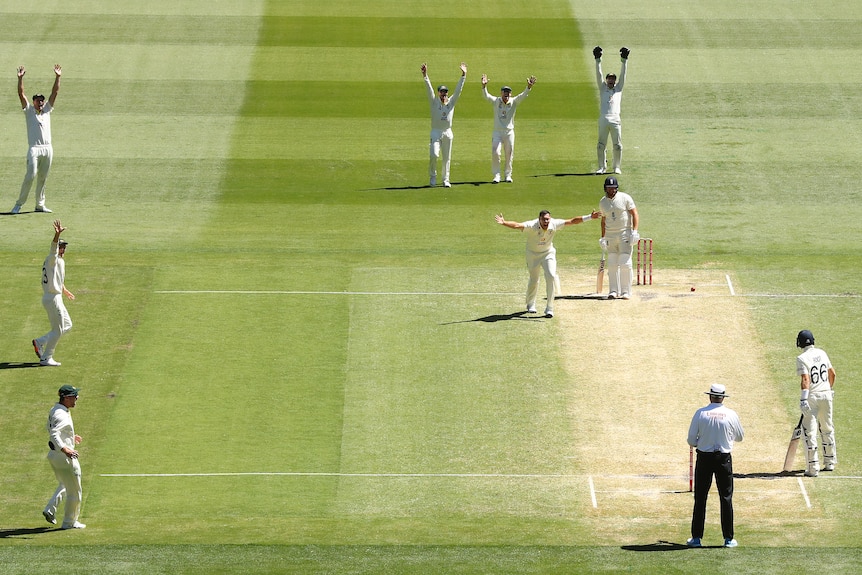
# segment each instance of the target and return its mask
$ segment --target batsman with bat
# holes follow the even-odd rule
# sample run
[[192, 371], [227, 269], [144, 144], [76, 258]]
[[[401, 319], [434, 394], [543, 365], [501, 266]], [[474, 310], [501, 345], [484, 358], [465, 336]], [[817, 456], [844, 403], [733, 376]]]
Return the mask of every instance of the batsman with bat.
[[837, 462], [835, 436], [833, 424], [833, 390], [836, 373], [825, 351], [814, 346], [814, 337], [811, 331], [803, 330], [798, 333], [796, 346], [804, 351], [796, 359], [797, 373], [801, 378], [800, 408], [802, 412], [801, 426], [807, 449], [807, 463], [805, 475], [809, 477], [816, 477], [819, 472], [819, 464], [817, 436], [819, 430], [823, 448], [824, 471], [833, 471]]

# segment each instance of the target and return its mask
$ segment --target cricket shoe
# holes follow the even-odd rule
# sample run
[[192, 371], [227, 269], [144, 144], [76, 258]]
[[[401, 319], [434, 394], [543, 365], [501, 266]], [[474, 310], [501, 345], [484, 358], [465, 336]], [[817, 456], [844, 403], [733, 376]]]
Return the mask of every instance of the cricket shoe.
[[804, 472], [804, 476], [809, 477], [817, 477], [818, 475], [818, 471], [814, 470], [816, 471], [806, 471]]
[[447, 188], [451, 188], [451, 184], [449, 180], [444, 180], [443, 186]]
[[498, 174], [499, 175], [495, 175], [492, 181], [492, 184], [496, 184], [500, 183], [500, 175]]
[[36, 339], [33, 339], [31, 343], [32, 343], [35, 352], [38, 358], [41, 360], [42, 356], [42, 350]]
[[630, 294], [626, 293], [622, 293], [619, 298], [620, 299], [625, 300], [629, 300], [630, 298]]
[[507, 176], [505, 179], [505, 182], [508, 183], [513, 183], [513, 178], [511, 176]]
[[833, 464], [826, 464], [822, 470], [823, 471], [834, 471], [835, 467], [835, 465]]
[[622, 173], [620, 168], [615, 168], [614, 171], [615, 174], [620, 174]]
[[431, 187], [435, 187], [436, 185], [436, 176], [432, 176], [430, 177], [429, 186]]
[[610, 292], [608, 295], [608, 299], [611, 300], [613, 300], [617, 298], [617, 293], [615, 292]]
[[10, 214], [19, 214], [21, 207], [21, 206], [16, 204], [16, 205], [11, 209]]
[[694, 548], [698, 548], [702, 547], [701, 540], [702, 539], [698, 538], [692, 537], [686, 541], [686, 545], [689, 547]]
[[600, 175], [605, 173], [606, 171], [607, 170], [603, 167], [599, 167], [595, 172], [596, 175]]
[[53, 211], [45, 206], [37, 206], [34, 211], [36, 212], [47, 213], [53, 213]]
[[74, 522], [74, 523], [70, 525], [65, 525], [67, 524], [62, 525], [61, 529], [82, 529], [86, 528], [86, 525], [77, 521]]
[[46, 521], [51, 524], [56, 524], [57, 522], [55, 517], [54, 514], [49, 511], [45, 510], [42, 513]]
[[552, 318], [554, 317], [554, 313], [553, 310], [547, 310], [546, 308], [545, 313], [545, 317]]
[[62, 363], [55, 361], [53, 358], [49, 357], [40, 360], [40, 365], [43, 366], [60, 366], [61, 364]]
[[536, 306], [528, 306], [526, 311], [528, 312], [526, 313], [536, 313], [537, 311], [535, 307]]
[[729, 539], [725, 539], [724, 546], [726, 548], [733, 548], [738, 546], [738, 542], [734, 539], [733, 538]]

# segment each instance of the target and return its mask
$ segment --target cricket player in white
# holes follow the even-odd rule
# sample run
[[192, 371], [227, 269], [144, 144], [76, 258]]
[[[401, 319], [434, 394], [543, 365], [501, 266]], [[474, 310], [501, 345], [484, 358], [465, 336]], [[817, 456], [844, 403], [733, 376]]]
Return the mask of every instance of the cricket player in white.
[[512, 167], [515, 138], [514, 121], [518, 105], [529, 95], [532, 87], [536, 82], [536, 76], [530, 76], [527, 81], [527, 86], [525, 90], [515, 97], [511, 97], [511, 88], [507, 86], [502, 86], [500, 98], [492, 96], [487, 92], [488, 75], [482, 74], [482, 84], [484, 97], [493, 105], [495, 110], [494, 123], [494, 130], [492, 136], [492, 172], [493, 176], [492, 183], [499, 183], [501, 179], [501, 148], [505, 155], [504, 168], [505, 181], [512, 183]]
[[66, 228], [62, 227], [60, 220], [55, 220], [53, 224], [55, 232], [50, 251], [43, 264], [41, 281], [43, 289], [42, 303], [48, 315], [52, 330], [31, 342], [42, 366], [60, 366], [61, 364], [53, 359], [55, 348], [61, 336], [68, 332], [72, 327], [72, 322], [63, 301], [64, 295], [73, 301], [76, 297], [64, 286], [65, 274], [65, 263], [64, 256], [67, 242], [60, 239], [60, 235]]
[[466, 78], [467, 68], [466, 63], [462, 62], [460, 68], [462, 74], [452, 96], [448, 96], [448, 88], [444, 85], [438, 86], [436, 96], [431, 83], [427, 75], [427, 64], [423, 63], [421, 67], [431, 111], [431, 127], [429, 151], [430, 153], [429, 166], [430, 186], [436, 186], [437, 178], [437, 163], [442, 151], [442, 161], [443, 183], [444, 187], [451, 187], [450, 180], [450, 172], [451, 152], [453, 137], [452, 126], [455, 106], [461, 94]]
[[823, 447], [824, 471], [833, 471], [837, 462], [837, 457], [833, 419], [833, 391], [836, 373], [826, 352], [814, 346], [814, 335], [808, 330], [801, 330], [797, 337], [797, 347], [803, 349], [803, 353], [796, 357], [797, 373], [801, 378], [801, 392], [800, 407], [803, 415], [802, 426], [807, 449], [807, 461], [806, 476], [817, 477], [819, 470], [817, 435], [819, 430]]
[[32, 105], [27, 99], [24, 93], [23, 78], [26, 72], [24, 66], [18, 67], [18, 95], [26, 120], [29, 147], [27, 158], [27, 168], [18, 199], [10, 212], [16, 215], [27, 200], [34, 178], [36, 182], [36, 202], [35, 211], [50, 213], [50, 209], [45, 206], [45, 188], [46, 180], [52, 164], [53, 152], [51, 141], [51, 115], [59, 88], [60, 78], [62, 71], [60, 65], [54, 65], [55, 78], [52, 91], [46, 104], [43, 94], [34, 94]]
[[618, 180], [612, 176], [606, 178], [604, 185], [605, 195], [600, 201], [601, 223], [602, 236], [600, 240], [600, 246], [608, 251], [607, 269], [609, 281], [609, 299], [629, 299], [631, 295], [632, 277], [632, 250], [640, 238], [638, 230], [639, 220], [637, 209], [633, 200], [629, 195], [618, 191]]
[[502, 214], [495, 215], [495, 219], [497, 223], [512, 229], [521, 230], [526, 234], [526, 262], [529, 274], [529, 278], [526, 293], [526, 307], [528, 313], [535, 313], [540, 269], [544, 270], [546, 287], [547, 301], [545, 312], [545, 317], [553, 317], [556, 281], [556, 251], [552, 241], [557, 230], [565, 226], [581, 223], [600, 216], [600, 212], [594, 212], [590, 214], [569, 219], [558, 219], [552, 218], [548, 210], [541, 210], [538, 219], [520, 223], [506, 220]]
[[53, 469], [59, 484], [43, 511], [43, 515], [49, 523], [56, 524], [56, 515], [59, 505], [65, 500], [64, 518], [61, 527], [63, 529], [81, 529], [87, 526], [78, 521], [82, 498], [81, 468], [75, 446], [81, 442], [81, 437], [75, 434], [70, 409], [75, 407], [78, 397], [79, 389], [69, 385], [64, 385], [58, 390], [59, 400], [50, 411], [47, 422], [49, 452], [47, 457]]
[[630, 51], [627, 47], [620, 48], [621, 61], [622, 61], [619, 79], [612, 72], [603, 78], [601, 62], [602, 52], [601, 47], [597, 46], [593, 50], [596, 68], [596, 80], [599, 91], [600, 111], [598, 122], [598, 138], [597, 151], [598, 165], [597, 174], [602, 174], [606, 172], [606, 147], [608, 135], [610, 132], [613, 146], [613, 172], [617, 174], [621, 173], [621, 161], [623, 148], [621, 138], [621, 119], [620, 115], [622, 94], [626, 78], [627, 64]]

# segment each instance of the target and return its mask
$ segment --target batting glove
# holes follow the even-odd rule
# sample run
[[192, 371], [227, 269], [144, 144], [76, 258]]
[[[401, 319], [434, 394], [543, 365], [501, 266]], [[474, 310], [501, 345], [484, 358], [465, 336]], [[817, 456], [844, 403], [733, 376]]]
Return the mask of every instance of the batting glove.
[[626, 47], [621, 47], [620, 52], [621, 58], [625, 60], [629, 57], [630, 51], [631, 50]]
[[800, 408], [802, 412], [806, 413], [810, 411], [810, 406], [807, 400], [801, 400], [800, 403]]
[[601, 249], [606, 250], [608, 249], [608, 239], [604, 237], [603, 237], [599, 239], [599, 242]]
[[602, 56], [602, 49], [600, 46], [596, 46], [593, 50], [593, 54], [595, 59], [600, 59]]
[[636, 230], [632, 230], [630, 237], [630, 242], [631, 244], [635, 244], [639, 241], [640, 237], [639, 232]]

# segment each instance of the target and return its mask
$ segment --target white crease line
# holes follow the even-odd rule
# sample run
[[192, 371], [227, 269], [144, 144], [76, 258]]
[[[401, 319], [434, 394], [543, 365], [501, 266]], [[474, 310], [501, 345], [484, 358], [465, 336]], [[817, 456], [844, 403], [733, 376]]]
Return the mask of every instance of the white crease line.
[[597, 508], [597, 502], [596, 493], [592, 476], [589, 476], [588, 481], [589, 479], [589, 485], [592, 504], [593, 508]]
[[730, 294], [732, 296], [736, 296], [735, 291], [731, 280], [729, 274], [725, 275]]
[[806, 504], [807, 508], [811, 509], [811, 503], [803, 482], [801, 477], [797, 477], [798, 483], [800, 489]]
[[326, 472], [217, 472], [213, 473], [126, 473], [100, 474], [101, 477], [124, 477], [147, 478], [176, 477], [229, 477], [252, 476], [281, 476], [304, 477], [339, 477], [350, 478], [354, 477], [371, 478], [501, 478], [505, 479], [512, 478], [547, 479], [574, 478], [579, 476], [567, 474], [493, 474], [471, 473], [351, 473]]

